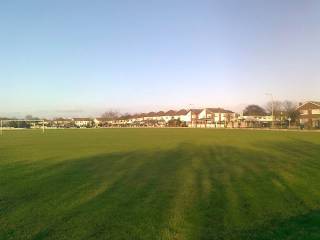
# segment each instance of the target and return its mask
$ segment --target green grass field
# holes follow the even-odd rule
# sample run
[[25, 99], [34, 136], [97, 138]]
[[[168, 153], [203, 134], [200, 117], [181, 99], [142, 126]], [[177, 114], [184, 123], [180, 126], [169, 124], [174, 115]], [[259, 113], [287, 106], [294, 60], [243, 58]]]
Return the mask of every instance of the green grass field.
[[37, 130], [21, 131], [5, 131], [0, 140], [0, 239], [192, 239], [320, 239], [320, 133], [255, 131], [245, 130], [166, 129], [98, 129], [94, 130], [49, 130], [43, 135]]

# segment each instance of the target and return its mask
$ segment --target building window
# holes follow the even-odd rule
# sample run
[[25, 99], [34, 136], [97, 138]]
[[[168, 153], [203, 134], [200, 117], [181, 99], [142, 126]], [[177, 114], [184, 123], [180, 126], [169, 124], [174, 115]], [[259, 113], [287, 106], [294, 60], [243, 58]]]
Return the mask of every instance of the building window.
[[313, 109], [312, 112], [312, 114], [320, 114], [320, 109]]

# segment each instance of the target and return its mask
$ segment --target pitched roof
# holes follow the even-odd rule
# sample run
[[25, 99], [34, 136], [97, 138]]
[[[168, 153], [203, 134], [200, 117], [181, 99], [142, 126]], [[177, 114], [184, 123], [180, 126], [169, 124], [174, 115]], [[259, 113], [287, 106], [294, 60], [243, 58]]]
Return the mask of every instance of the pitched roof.
[[91, 119], [89, 118], [73, 118], [74, 121], [91, 121]]
[[206, 110], [212, 113], [234, 113], [232, 111], [221, 108], [206, 108]]
[[118, 120], [128, 120], [132, 118], [130, 115], [124, 115], [126, 116], [122, 116], [117, 119]]
[[138, 113], [133, 115], [132, 114], [131, 118], [141, 118], [147, 115], [143, 113]]
[[176, 111], [172, 110], [170, 110], [166, 112], [165, 115], [166, 116], [174, 116], [176, 113]]
[[191, 111], [193, 113], [199, 114], [202, 110], [203, 109], [190, 109], [189, 112]]
[[320, 102], [316, 101], [307, 101], [303, 103], [297, 107], [297, 109], [301, 108], [303, 106], [308, 103], [314, 104], [315, 105], [320, 106]]
[[177, 113], [176, 111], [176, 115], [185, 115], [189, 112], [187, 110], [183, 109], [179, 110]]
[[161, 116], [165, 115], [165, 112], [163, 111], [159, 111], [158, 113], [157, 111], [157, 116]]
[[148, 117], [153, 117], [157, 115], [155, 112], [150, 112], [145, 115]]
[[108, 121], [110, 119], [106, 118], [98, 117], [94, 119], [97, 119], [95, 120], [102, 121]]

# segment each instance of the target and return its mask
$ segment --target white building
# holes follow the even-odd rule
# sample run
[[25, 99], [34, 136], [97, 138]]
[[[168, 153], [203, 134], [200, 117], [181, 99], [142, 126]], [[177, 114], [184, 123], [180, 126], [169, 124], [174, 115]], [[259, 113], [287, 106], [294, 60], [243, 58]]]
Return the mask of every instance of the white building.
[[181, 121], [187, 122], [186, 123], [188, 127], [197, 127], [198, 119], [199, 119], [198, 117], [202, 110], [200, 109], [190, 109], [185, 115], [181, 117]]
[[188, 111], [184, 109], [180, 109], [182, 110], [177, 111], [174, 116], [174, 119], [179, 119], [184, 122], [186, 122], [185, 120], [186, 116], [188, 113]]
[[162, 118], [165, 122], [169, 122], [170, 120], [174, 119], [175, 114], [176, 116], [176, 111], [172, 110], [170, 110], [166, 112], [165, 113], [162, 117]]
[[199, 124], [198, 122], [198, 127], [217, 128], [228, 127], [229, 123], [232, 123], [235, 119], [235, 113], [229, 110], [228, 110], [221, 108], [205, 108], [199, 113], [198, 118]]
[[89, 118], [73, 118], [73, 120], [74, 124], [78, 127], [91, 127], [92, 125], [92, 120]]
[[244, 116], [242, 115], [237, 118], [237, 123], [238, 127], [264, 127], [271, 126], [273, 121], [273, 117], [269, 115], [263, 116]]

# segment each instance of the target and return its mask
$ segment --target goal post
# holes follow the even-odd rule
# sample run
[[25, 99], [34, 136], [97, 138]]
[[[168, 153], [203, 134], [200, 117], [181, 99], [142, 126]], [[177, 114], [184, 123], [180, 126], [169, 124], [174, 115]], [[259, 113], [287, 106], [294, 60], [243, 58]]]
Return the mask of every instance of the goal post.
[[9, 129], [7, 130], [22, 129], [41, 129], [43, 135], [45, 132], [45, 120], [36, 120], [18, 119], [1, 119], [0, 122], [0, 136], [2, 136], [4, 132], [4, 130]]

